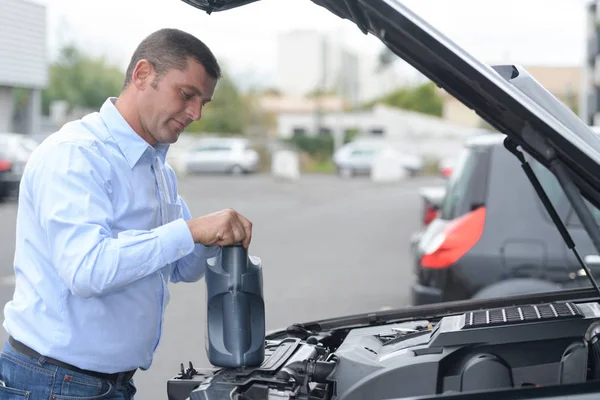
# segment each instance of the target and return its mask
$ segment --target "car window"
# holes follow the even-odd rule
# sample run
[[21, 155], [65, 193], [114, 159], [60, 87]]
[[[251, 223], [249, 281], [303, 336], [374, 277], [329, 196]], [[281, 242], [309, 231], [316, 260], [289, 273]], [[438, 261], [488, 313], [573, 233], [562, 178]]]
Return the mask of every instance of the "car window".
[[[591, 212], [593, 217], [598, 225], [600, 225], [600, 210], [594, 206], [589, 202], [585, 199], [584, 200], [584, 201], [588, 208]], [[577, 226], [582, 227], [582, 225], [576, 213], [573, 211], [569, 217], [568, 221], [568, 225], [573, 226]]]
[[360, 149], [356, 149], [351, 152], [351, 156], [365, 157], [366, 156], [372, 156], [376, 154], [378, 150], [376, 149], [362, 148], [358, 148]]
[[[559, 214], [566, 226], [581, 226], [581, 222], [573, 210], [563, 189], [555, 175], [544, 166], [531, 157], [527, 157], [537, 177], [548, 196], [552, 204]], [[600, 224], [600, 211], [585, 199], [584, 201], [592, 213], [597, 223]], [[547, 212], [545, 212], [546, 216], [550, 219], [550, 217]]]
[[463, 150], [458, 159], [455, 167], [448, 181], [446, 194], [440, 208], [440, 215], [442, 219], [450, 220], [456, 218], [462, 214], [459, 210], [459, 203], [469, 189], [470, 183], [475, 171], [477, 160], [475, 153], [472, 149], [468, 148]]

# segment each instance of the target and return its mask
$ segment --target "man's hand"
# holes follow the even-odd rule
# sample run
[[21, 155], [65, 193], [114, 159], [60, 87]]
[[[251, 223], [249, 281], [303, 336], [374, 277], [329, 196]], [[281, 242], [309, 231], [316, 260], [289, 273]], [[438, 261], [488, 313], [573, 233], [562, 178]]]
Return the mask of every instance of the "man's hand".
[[233, 244], [237, 242], [242, 242], [244, 248], [248, 248], [251, 240], [252, 232], [252, 223], [247, 219], [232, 209], [227, 209], [213, 213], [186, 221], [191, 232], [194, 242], [202, 244], [206, 246], [224, 246]]

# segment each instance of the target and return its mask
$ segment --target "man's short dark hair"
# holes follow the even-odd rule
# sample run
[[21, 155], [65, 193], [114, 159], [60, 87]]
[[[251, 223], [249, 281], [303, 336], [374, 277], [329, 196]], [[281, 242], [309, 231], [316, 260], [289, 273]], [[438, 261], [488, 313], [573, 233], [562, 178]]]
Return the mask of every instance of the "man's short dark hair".
[[140, 60], [144, 59], [148, 60], [153, 67], [157, 76], [157, 81], [164, 74], [171, 69], [186, 70], [188, 58], [192, 58], [202, 65], [206, 71], [212, 78], [217, 79], [221, 78], [221, 72], [220, 67], [215, 57], [211, 51], [201, 40], [190, 34], [177, 29], [166, 28], [157, 31], [146, 37], [138, 46], [133, 54], [127, 69], [123, 88], [127, 87], [131, 80], [133, 71], [136, 65]]

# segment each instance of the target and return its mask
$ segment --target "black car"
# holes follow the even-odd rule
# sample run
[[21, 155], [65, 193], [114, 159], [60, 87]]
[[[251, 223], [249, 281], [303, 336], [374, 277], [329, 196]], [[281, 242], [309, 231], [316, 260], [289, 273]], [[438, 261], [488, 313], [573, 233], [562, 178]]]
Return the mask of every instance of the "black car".
[[[491, 134], [473, 136], [466, 141], [464, 150], [446, 186], [446, 191], [441, 203], [437, 204], [423, 192], [425, 230], [420, 234], [415, 248], [415, 281], [412, 286], [412, 303], [416, 305], [474, 298], [494, 297], [554, 290], [591, 285], [578, 261], [564, 243], [551, 218], [523, 170], [519, 161], [504, 146], [505, 134]], [[600, 260], [598, 253], [569, 202], [558, 181], [548, 169], [530, 156], [525, 156], [587, 263], [597, 272]], [[600, 213], [591, 208], [596, 221], [600, 223]]]
[[[354, 400], [431, 399], [554, 399], [591, 400], [600, 397], [600, 290], [589, 273], [593, 288], [564, 289], [541, 293], [475, 300], [466, 300], [380, 311], [296, 324], [267, 334], [262, 364], [233, 368], [216, 366], [209, 368], [181, 367], [181, 372], [167, 382], [169, 400], [256, 399]], [[504, 135], [504, 155], [515, 157], [523, 167], [519, 175], [527, 174], [565, 241], [559, 249], [573, 248], [570, 235], [563, 227], [560, 216], [545, 198], [528, 160], [534, 159], [554, 175], [597, 250], [600, 251], [600, 228], [591, 211], [600, 208], [600, 139], [575, 115], [529, 76], [526, 70], [513, 65], [490, 67], [477, 61], [396, 0], [311, 0], [338, 16], [352, 21], [364, 32], [376, 36], [394, 52], [477, 113]], [[254, 0], [183, 0], [207, 12], [216, 12], [247, 4]], [[467, 205], [466, 215], [486, 218], [488, 205], [475, 202]], [[523, 233], [530, 229], [526, 214], [520, 222]], [[378, 276], [364, 283], [376, 291]], [[210, 329], [222, 329], [218, 321], [211, 321]], [[590, 270], [582, 260], [580, 264], [587, 274]], [[196, 348], [196, 340], [191, 340], [190, 349]], [[292, 283], [284, 290], [296, 290]], [[539, 251], [530, 257], [540, 257]]]

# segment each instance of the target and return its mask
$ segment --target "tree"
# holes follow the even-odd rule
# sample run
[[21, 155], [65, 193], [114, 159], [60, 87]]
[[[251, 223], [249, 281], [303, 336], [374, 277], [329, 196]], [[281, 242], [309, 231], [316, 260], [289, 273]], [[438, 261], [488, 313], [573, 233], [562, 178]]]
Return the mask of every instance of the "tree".
[[[365, 106], [370, 107], [375, 103], [382, 103], [404, 109], [441, 117], [443, 112], [443, 102], [441, 97], [437, 91], [437, 86], [430, 81], [412, 88], [412, 87], [398, 89], [388, 94], [382, 98], [374, 101]], [[376, 68], [377, 72], [382, 72], [392, 67], [400, 58], [387, 47], [383, 46], [378, 55], [378, 64]]]
[[49, 83], [47, 88], [42, 91], [42, 111], [48, 115], [50, 103], [56, 100], [63, 100], [67, 102], [70, 108], [79, 107], [98, 109], [108, 97], [119, 95], [123, 84], [124, 74], [118, 67], [109, 64], [103, 57], [95, 58], [89, 55], [72, 45], [67, 45], [60, 50], [58, 59], [49, 67]]
[[377, 103], [381, 103], [408, 110], [441, 117], [443, 112], [443, 102], [442, 98], [437, 91], [436, 85], [432, 82], [428, 82], [414, 87], [407, 87], [399, 89], [388, 94], [383, 97], [366, 104], [364, 108], [369, 108]]

